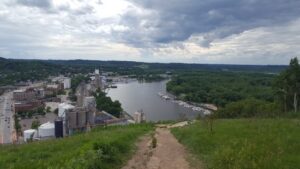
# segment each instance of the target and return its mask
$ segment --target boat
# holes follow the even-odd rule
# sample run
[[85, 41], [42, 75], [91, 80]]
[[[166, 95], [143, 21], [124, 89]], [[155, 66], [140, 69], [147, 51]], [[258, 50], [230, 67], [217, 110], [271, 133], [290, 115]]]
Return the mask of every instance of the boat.
[[172, 98], [168, 97], [170, 96], [164, 95], [161, 97], [166, 100], [170, 100]]
[[181, 101], [180, 101], [177, 103], [181, 106], [185, 104], [185, 102]]
[[190, 108], [191, 106], [189, 104], [185, 103], [183, 106], [187, 108]]
[[213, 113], [211, 112], [212, 111], [206, 110], [202, 113], [205, 115], [211, 115]]
[[117, 85], [111, 85], [110, 88], [117, 88]]
[[193, 107], [192, 110], [197, 111], [201, 111], [203, 109], [200, 107]]

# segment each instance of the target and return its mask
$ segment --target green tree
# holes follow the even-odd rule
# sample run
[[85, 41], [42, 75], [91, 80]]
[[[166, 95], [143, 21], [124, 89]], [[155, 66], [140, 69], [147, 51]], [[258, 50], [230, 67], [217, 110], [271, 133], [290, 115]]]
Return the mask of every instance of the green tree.
[[46, 112], [49, 113], [51, 112], [51, 107], [47, 106], [46, 108]]
[[57, 107], [54, 111], [54, 114], [58, 115], [58, 109]]
[[285, 111], [292, 109], [297, 113], [299, 105], [299, 101], [298, 97], [300, 93], [300, 66], [297, 58], [292, 58], [294, 59], [291, 59], [289, 67], [278, 76], [276, 81], [275, 82], [276, 88], [277, 88], [276, 92], [282, 97], [283, 97], [284, 107]]
[[15, 126], [14, 126], [17, 133], [19, 134], [21, 132], [21, 128], [22, 128], [20, 124], [20, 122], [18, 118], [19, 117], [15, 115], [14, 118], [14, 122]]
[[276, 78], [275, 83], [275, 93], [278, 97], [278, 100], [284, 100], [281, 102], [283, 105], [285, 114], [288, 110], [288, 105], [287, 101], [288, 103], [287, 97], [288, 99], [288, 93], [289, 87], [287, 79], [287, 72], [285, 71], [283, 72]]
[[31, 125], [32, 130], [33, 129], [37, 129], [40, 125], [40, 121], [38, 120], [34, 120]]
[[100, 90], [97, 90], [94, 96], [96, 99], [96, 105], [98, 110], [102, 111], [102, 110], [107, 112], [117, 117], [119, 117], [121, 113], [123, 110], [119, 101], [112, 101], [110, 97], [107, 97], [105, 93]]

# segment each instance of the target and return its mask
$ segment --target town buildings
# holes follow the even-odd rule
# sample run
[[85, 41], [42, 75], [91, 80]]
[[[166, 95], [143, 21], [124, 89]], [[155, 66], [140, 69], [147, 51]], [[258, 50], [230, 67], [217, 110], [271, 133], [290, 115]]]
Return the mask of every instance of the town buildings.
[[145, 115], [142, 110], [140, 111], [135, 112], [133, 118], [135, 123], [141, 123], [145, 121]]
[[19, 101], [32, 100], [37, 98], [37, 94], [35, 90], [33, 89], [19, 89], [21, 90], [17, 90], [13, 91], [13, 98], [15, 101]]

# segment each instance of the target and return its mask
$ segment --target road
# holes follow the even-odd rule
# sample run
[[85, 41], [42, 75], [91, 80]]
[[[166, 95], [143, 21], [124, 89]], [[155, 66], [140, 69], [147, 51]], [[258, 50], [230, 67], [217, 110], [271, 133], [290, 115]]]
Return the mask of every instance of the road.
[[[13, 96], [13, 92], [8, 92], [1, 95], [0, 96], [0, 144], [8, 144], [17, 141], [17, 136], [16, 132], [14, 128], [14, 109], [13, 104], [14, 106]], [[30, 85], [29, 87], [35, 87], [39, 87], [43, 85], [43, 82], [38, 82], [40, 83], [35, 83]], [[24, 89], [29, 88], [27, 87], [29, 86], [25, 87], [20, 88], [20, 89]]]
[[0, 96], [0, 143], [3, 144], [8, 144], [13, 142], [15, 133], [14, 128], [14, 121], [13, 117], [14, 113], [13, 105], [12, 92], [8, 92], [10, 93], [5, 93], [4, 95]]

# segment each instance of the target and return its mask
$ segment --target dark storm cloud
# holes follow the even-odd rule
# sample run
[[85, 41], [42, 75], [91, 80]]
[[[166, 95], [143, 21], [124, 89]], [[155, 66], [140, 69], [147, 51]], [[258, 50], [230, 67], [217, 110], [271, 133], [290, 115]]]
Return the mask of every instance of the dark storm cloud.
[[131, 28], [131, 30], [119, 35], [121, 39], [135, 46], [146, 46], [158, 44], [164, 44], [176, 41], [185, 41], [193, 35], [201, 35], [202, 39], [197, 42], [203, 46], [209, 46], [210, 43], [216, 39], [221, 39], [230, 35], [240, 33], [246, 30], [258, 27], [264, 27], [280, 25], [299, 18], [300, 14], [300, 0], [170, 0], [166, 1], [158, 0], [130, 0], [137, 5], [148, 12], [143, 13], [132, 10], [129, 10], [122, 18], [121, 23]]
[[[53, 8], [52, 4], [52, 0], [16, 0], [16, 1], [18, 4], [30, 7], [37, 7], [41, 9], [45, 12], [50, 13], [58, 13], [62, 11], [67, 12], [72, 15], [76, 16], [79, 15], [83, 15], [92, 13], [94, 9], [94, 7], [88, 4], [84, 4], [79, 7], [80, 8], [72, 9], [70, 6], [70, 4], [66, 3], [56, 7], [57, 8]], [[97, 4], [100, 5], [102, 4], [102, 1], [98, 0], [100, 1], [97, 1]]]
[[17, 0], [17, 4], [18, 2], [19, 4], [31, 7], [47, 8], [50, 8], [51, 6], [51, 0]]

